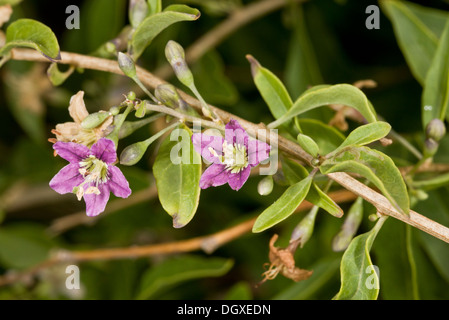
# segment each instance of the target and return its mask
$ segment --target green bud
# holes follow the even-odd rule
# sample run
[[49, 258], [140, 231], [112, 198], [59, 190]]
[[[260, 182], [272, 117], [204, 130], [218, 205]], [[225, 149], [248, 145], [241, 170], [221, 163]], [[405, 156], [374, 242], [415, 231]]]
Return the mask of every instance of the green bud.
[[118, 63], [120, 68], [125, 75], [133, 79], [137, 77], [137, 74], [135, 65], [133, 60], [127, 55], [119, 51], [118, 56]]
[[359, 227], [362, 220], [363, 214], [363, 200], [360, 196], [350, 208], [339, 233], [334, 237], [332, 244], [333, 251], [337, 252], [344, 251], [349, 245], [357, 231]]
[[146, 100], [143, 100], [142, 102], [137, 105], [137, 109], [135, 113], [135, 116], [138, 118], [143, 118], [145, 116], [146, 112]]
[[318, 211], [319, 207], [314, 206], [309, 212], [298, 224], [293, 231], [291, 235], [290, 242], [298, 241], [301, 249], [305, 243], [309, 240], [313, 232], [316, 215]]
[[81, 127], [84, 129], [90, 129], [95, 128], [102, 124], [111, 114], [110, 112], [100, 111], [101, 112], [97, 112], [89, 114], [81, 123]]
[[136, 93], [134, 91], [130, 91], [127, 95], [127, 99], [133, 101], [136, 99]]
[[426, 137], [434, 140], [438, 142], [439, 141], [445, 136], [446, 132], [446, 130], [444, 122], [439, 119], [433, 119], [427, 124], [426, 129]]
[[165, 50], [165, 54], [168, 61], [172, 67], [179, 81], [188, 87], [192, 86], [194, 83], [193, 76], [185, 60], [185, 55], [184, 50], [181, 45], [171, 39], [167, 44]]
[[141, 141], [130, 145], [125, 148], [122, 152], [120, 156], [120, 164], [128, 166], [131, 166], [137, 163], [142, 158], [146, 151], [148, 147], [148, 145], [145, 141]]
[[424, 149], [423, 154], [424, 152], [424, 157], [427, 158], [433, 157], [433, 155], [437, 152], [439, 145], [439, 143], [433, 139], [431, 138], [427, 138], [425, 141], [424, 145]]
[[259, 194], [263, 196], [268, 195], [272, 192], [274, 184], [273, 181], [273, 177], [270, 175], [269, 175], [260, 180], [260, 181], [257, 188]]
[[159, 102], [160, 102], [168, 107], [176, 109], [177, 108], [186, 109], [187, 103], [183, 100], [182, 100], [174, 86], [170, 84], [163, 84], [158, 86], [155, 90], [155, 95]]
[[145, 19], [148, 13], [148, 5], [146, 1], [144, 0], [130, 0], [129, 5], [129, 19], [131, 24], [133, 28], [137, 28], [141, 22]]

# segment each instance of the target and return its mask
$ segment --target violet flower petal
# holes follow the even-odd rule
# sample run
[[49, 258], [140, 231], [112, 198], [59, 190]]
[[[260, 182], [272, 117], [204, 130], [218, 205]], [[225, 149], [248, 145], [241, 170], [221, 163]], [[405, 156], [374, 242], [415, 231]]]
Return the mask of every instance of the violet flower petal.
[[252, 167], [248, 166], [247, 167], [241, 170], [240, 172], [236, 173], [232, 173], [230, 174], [228, 183], [232, 189], [238, 191], [248, 179], [250, 174], [251, 168]]
[[211, 148], [216, 152], [218, 156], [222, 156], [223, 152], [223, 145], [224, 139], [219, 136], [212, 136], [199, 133], [192, 134], [192, 142], [196, 152], [200, 154], [203, 158], [209, 162], [214, 163], [221, 163], [219, 158], [211, 153], [210, 148]]
[[129, 184], [124, 175], [123, 174], [120, 169], [115, 166], [110, 166], [109, 165], [108, 170], [109, 181], [107, 182], [109, 190], [117, 197], [126, 198], [131, 194], [131, 189], [129, 188]]
[[74, 187], [79, 186], [84, 180], [83, 176], [79, 172], [79, 167], [78, 163], [71, 163], [66, 166], [59, 171], [53, 178], [49, 184], [52, 189], [61, 194], [71, 193]]
[[103, 138], [99, 140], [91, 147], [90, 152], [93, 155], [98, 159], [108, 164], [113, 163], [117, 160], [115, 145], [113, 141], [105, 138]]
[[53, 146], [53, 148], [57, 153], [60, 157], [72, 163], [79, 162], [84, 159], [88, 157], [89, 153], [89, 148], [86, 146], [72, 142], [56, 142]]
[[[99, 195], [95, 194], [84, 194], [83, 198], [84, 198], [86, 205], [86, 212], [87, 216], [96, 216], [103, 212], [105, 208], [110, 196], [110, 192], [107, 183], [103, 183], [98, 185], [98, 190], [99, 188], [100, 193]], [[85, 191], [91, 186], [95, 185], [92, 183], [85, 186]]]
[[213, 164], [207, 168], [203, 173], [200, 180], [200, 188], [205, 189], [212, 186], [219, 186], [224, 184], [228, 182], [230, 174], [231, 173], [227, 170], [225, 165], [217, 164]]
[[246, 147], [248, 146], [248, 140], [249, 138], [247, 133], [240, 125], [237, 121], [232, 119], [226, 124], [225, 129], [225, 139], [228, 144], [233, 144], [231, 145], [239, 144]]
[[269, 157], [270, 147], [269, 145], [265, 143], [258, 140], [250, 140], [248, 144], [248, 161], [249, 165], [253, 167], [257, 165], [261, 162], [265, 160]]

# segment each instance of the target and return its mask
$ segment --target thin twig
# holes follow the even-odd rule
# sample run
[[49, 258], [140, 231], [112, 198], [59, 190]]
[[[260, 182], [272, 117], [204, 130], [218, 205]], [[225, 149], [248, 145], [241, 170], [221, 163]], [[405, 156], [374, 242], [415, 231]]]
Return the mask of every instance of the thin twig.
[[[230, 35], [243, 26], [259, 18], [294, 2], [304, 2], [307, 0], [266, 0], [252, 3], [240, 9], [235, 10], [229, 17], [198, 39], [186, 49], [185, 54], [187, 63], [191, 64], [198, 60], [207, 52], [211, 49], [217, 46]], [[169, 64], [165, 64], [157, 69], [154, 74], [163, 79], [167, 79], [173, 72], [173, 70]]]
[[[332, 179], [349, 190], [357, 194], [374, 205], [381, 214], [388, 215], [407, 223], [421, 230], [431, 234], [444, 241], [449, 243], [449, 228], [445, 227], [434, 221], [426, 218], [415, 212], [411, 213], [408, 217], [401, 213], [391, 206], [386, 198], [377, 192], [359, 182], [345, 173], [333, 173], [328, 175]], [[218, 108], [210, 106], [212, 110], [226, 123], [231, 119], [235, 119], [240, 122], [241, 126], [251, 134], [260, 130], [265, 130], [267, 138], [267, 143], [275, 144], [277, 139], [277, 147], [282, 151], [288, 154], [304, 161], [310, 164], [312, 156], [307, 153], [297, 144], [280, 135], [274, 134], [274, 141], [271, 141], [270, 133], [264, 124], [257, 125]], [[123, 74], [116, 61], [93, 57], [73, 53], [63, 52], [61, 54], [62, 60], [58, 63], [72, 64], [79, 67], [115, 73], [119, 74]], [[35, 51], [27, 49], [14, 49], [11, 53], [11, 59], [17, 60], [40, 61], [44, 61], [49, 62], [41, 55]], [[145, 85], [154, 88], [163, 83], [163, 81], [141, 67], [137, 68], [138, 76]], [[201, 105], [198, 100], [181, 91], [180, 92], [182, 98], [190, 105], [201, 112]]]

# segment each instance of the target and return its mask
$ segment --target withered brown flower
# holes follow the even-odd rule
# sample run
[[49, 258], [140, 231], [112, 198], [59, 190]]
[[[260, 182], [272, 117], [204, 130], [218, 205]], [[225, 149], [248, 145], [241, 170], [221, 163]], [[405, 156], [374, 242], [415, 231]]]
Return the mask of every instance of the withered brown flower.
[[308, 279], [312, 275], [313, 271], [302, 269], [295, 266], [294, 253], [296, 251], [297, 245], [293, 244], [290, 245], [286, 248], [279, 248], [274, 246], [274, 244], [279, 237], [276, 233], [271, 239], [269, 245], [269, 257], [270, 263], [269, 267], [267, 271], [263, 273], [264, 279], [260, 282], [262, 283], [268, 280], [272, 280], [280, 273], [284, 276], [296, 282]]
[[111, 132], [113, 119], [112, 115], [106, 118], [106, 120], [96, 127], [91, 129], [85, 129], [81, 127], [81, 123], [89, 114], [87, 110], [83, 99], [84, 95], [84, 91], [80, 91], [71, 97], [69, 108], [68, 106], [69, 114], [75, 122], [66, 122], [61, 124], [57, 124], [55, 130], [54, 128], [51, 132], [56, 135], [56, 139], [49, 139], [49, 141], [54, 143], [58, 141], [67, 142], [73, 142], [90, 147], [100, 139], [106, 136]]

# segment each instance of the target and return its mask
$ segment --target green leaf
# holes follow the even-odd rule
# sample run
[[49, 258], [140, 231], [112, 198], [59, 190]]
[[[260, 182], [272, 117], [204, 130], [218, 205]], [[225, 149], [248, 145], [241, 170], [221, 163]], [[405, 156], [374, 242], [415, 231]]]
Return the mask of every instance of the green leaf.
[[342, 150], [323, 162], [320, 169], [323, 174], [335, 172], [350, 172], [358, 174], [366, 178], [376, 186], [392, 204], [396, 209], [407, 215], [409, 211], [409, 199], [406, 186], [400, 172], [393, 162], [391, 158], [379, 151], [371, 149], [367, 147], [362, 146], [360, 147], [347, 147]]
[[205, 258], [197, 256], [186, 256], [168, 259], [147, 271], [143, 276], [141, 283], [140, 291], [137, 297], [140, 300], [154, 298], [162, 292], [177, 285], [190, 280], [211, 277], [218, 277], [227, 273], [233, 267], [233, 261], [229, 259], [217, 258]]
[[252, 300], [253, 298], [252, 289], [250, 284], [242, 281], [238, 283], [231, 287], [231, 288], [227, 293], [224, 299], [225, 300]]
[[255, 58], [250, 55], [246, 56], [251, 65], [252, 76], [258, 90], [268, 106], [274, 118], [278, 119], [284, 115], [289, 110], [293, 104], [293, 102], [288, 93], [285, 87], [278, 77], [269, 70], [261, 65]]
[[[326, 211], [332, 215], [337, 217], [341, 217], [343, 215], [343, 211], [338, 204], [334, 201], [325, 193], [318, 187], [316, 183], [312, 182], [312, 186], [309, 191], [306, 197], [306, 200], [319, 207]], [[282, 159], [282, 169], [285, 176], [291, 185], [295, 184], [308, 176], [308, 171], [300, 164], [288, 159]]]
[[449, 94], [449, 18], [441, 37], [434, 57], [427, 74], [425, 81], [422, 97], [422, 121], [424, 129], [432, 119], [438, 118], [443, 121], [448, 116]]
[[379, 292], [379, 279], [376, 270], [373, 265], [369, 254], [373, 243], [386, 218], [381, 216], [373, 229], [368, 232], [360, 235], [353, 239], [342, 257], [340, 270], [341, 272], [341, 289], [333, 299], [340, 300], [376, 300]]
[[254, 224], [252, 231], [256, 233], [263, 231], [286, 219], [290, 216], [306, 197], [307, 194], [311, 186], [312, 180], [312, 176], [309, 175], [308, 177], [287, 188], [285, 192], [281, 196], [281, 197], [259, 215]]
[[[186, 225], [193, 217], [197, 209], [199, 201], [200, 193], [199, 181], [202, 173], [201, 156], [194, 151], [191, 141], [192, 134], [189, 128], [182, 124], [178, 130], [180, 135], [181, 141], [171, 141], [170, 136], [165, 139], [160, 147], [153, 166], [153, 173], [155, 177], [157, 186], [159, 199], [164, 210], [173, 217], [173, 227], [180, 228]], [[177, 158], [178, 164], [173, 163], [171, 153], [179, 147], [182, 151], [182, 157]], [[176, 131], [176, 128], [172, 133]]]
[[63, 72], [59, 70], [57, 63], [51, 63], [48, 69], [47, 70], [47, 74], [51, 82], [54, 86], [58, 86], [60, 85], [72, 74], [75, 69], [74, 65], [70, 65], [69, 69]]
[[299, 125], [303, 134], [305, 134], [313, 138], [318, 145], [319, 146], [320, 154], [324, 155], [329, 153], [337, 148], [344, 141], [345, 137], [343, 134], [334, 127], [315, 119], [303, 119], [295, 118], [295, 120]]
[[200, 16], [200, 12], [196, 9], [183, 5], [170, 5], [162, 12], [151, 15], [144, 20], [136, 29], [131, 40], [133, 60], [136, 60], [151, 43], [152, 41], [158, 34], [171, 25], [177, 22], [184, 21], [192, 21], [197, 20]]
[[373, 122], [377, 121], [375, 112], [371, 104], [365, 95], [360, 89], [348, 84], [336, 84], [338, 85], [328, 86], [321, 85], [317, 88], [312, 88], [308, 90], [297, 99], [289, 110], [282, 117], [268, 125], [269, 128], [275, 128], [279, 126], [294, 117], [312, 109], [331, 104], [340, 104], [352, 107], [359, 111], [365, 118], [369, 122]]
[[377, 121], [372, 123], [360, 126], [353, 130], [348, 136], [345, 140], [334, 152], [338, 152], [345, 147], [350, 146], [360, 146], [365, 145], [380, 139], [386, 136], [390, 132], [391, 128], [390, 124], [381, 121]]
[[52, 243], [45, 233], [44, 229], [37, 225], [21, 223], [0, 228], [0, 260], [6, 267], [22, 269], [30, 267], [44, 261], [48, 256], [49, 252], [53, 245]]
[[448, 13], [438, 10], [428, 8], [404, 1], [390, 1], [382, 0], [380, 3], [382, 8], [392, 22], [396, 37], [399, 45], [410, 68], [412, 73], [419, 82], [424, 85], [427, 73], [429, 69], [437, 48], [440, 29], [442, 30], [448, 17]]
[[0, 6], [6, 5], [9, 4], [12, 6], [14, 6], [18, 4], [24, 0], [0, 0]]
[[315, 157], [319, 154], [319, 148], [317, 144], [313, 139], [306, 135], [299, 133], [297, 137], [298, 144], [303, 148], [306, 152]]
[[6, 31], [6, 43], [0, 50], [0, 56], [8, 54], [14, 47], [26, 47], [35, 49], [41, 53], [47, 58], [52, 61], [61, 59], [59, 45], [56, 37], [50, 28], [38, 21], [30, 19], [19, 19], [9, 25]]

